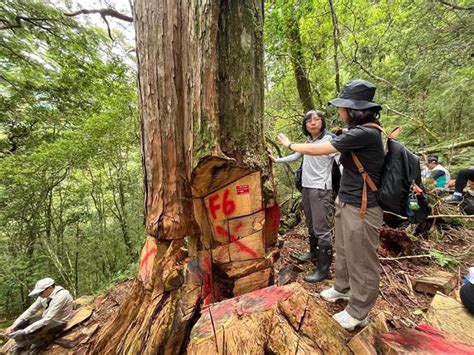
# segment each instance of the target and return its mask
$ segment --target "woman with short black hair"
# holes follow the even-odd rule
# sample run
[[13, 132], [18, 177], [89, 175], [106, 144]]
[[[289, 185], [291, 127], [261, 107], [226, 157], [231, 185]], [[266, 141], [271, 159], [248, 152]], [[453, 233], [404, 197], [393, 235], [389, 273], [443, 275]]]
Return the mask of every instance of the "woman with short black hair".
[[[335, 244], [336, 254], [334, 286], [320, 293], [323, 298], [332, 302], [342, 298], [348, 300], [348, 307], [332, 317], [345, 329], [352, 330], [357, 326], [365, 326], [368, 322], [368, 314], [374, 305], [379, 291], [380, 267], [377, 251], [379, 243], [379, 230], [383, 222], [383, 213], [376, 200], [375, 194], [367, 186], [362, 174], [368, 174], [378, 188], [379, 187], [384, 159], [384, 150], [379, 121], [381, 106], [373, 101], [376, 87], [369, 82], [362, 80], [353, 80], [346, 84], [338, 97], [329, 102], [336, 107], [338, 116], [347, 124], [348, 130], [331, 141], [318, 144], [294, 144], [283, 134], [279, 134], [280, 141], [286, 146], [296, 152], [308, 155], [321, 155], [341, 153], [340, 161], [344, 168], [336, 204], [335, 225]], [[359, 160], [365, 171], [360, 171], [355, 160]]]
[[[302, 262], [306, 262], [318, 260], [317, 266], [314, 271], [304, 276], [304, 280], [308, 282], [318, 282], [329, 277], [329, 271], [332, 260], [332, 241], [331, 230], [328, 215], [331, 203], [332, 193], [332, 169], [335, 153], [322, 156], [316, 156], [306, 155], [296, 152], [294, 154], [284, 157], [276, 159], [269, 153], [270, 158], [277, 163], [286, 163], [303, 158], [302, 169], [302, 200], [306, 223], [308, 228], [310, 249], [308, 253], [302, 254], [292, 254], [291, 256]], [[311, 145], [320, 143], [329, 142], [333, 139], [333, 135], [326, 130], [325, 116], [321, 111], [311, 110], [305, 114], [302, 124], [303, 133], [308, 137], [307, 143]]]

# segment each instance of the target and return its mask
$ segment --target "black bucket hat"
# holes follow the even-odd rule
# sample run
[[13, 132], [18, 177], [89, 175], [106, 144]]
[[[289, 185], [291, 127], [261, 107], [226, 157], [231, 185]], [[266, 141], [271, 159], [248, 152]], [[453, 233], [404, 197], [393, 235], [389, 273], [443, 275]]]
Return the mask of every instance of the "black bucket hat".
[[382, 110], [382, 106], [372, 101], [374, 97], [376, 89], [375, 85], [367, 81], [363, 80], [352, 80], [345, 85], [340, 93], [337, 98], [330, 100], [328, 103], [336, 107], [341, 107], [354, 109], [359, 110], [363, 110], [372, 108], [378, 111]]

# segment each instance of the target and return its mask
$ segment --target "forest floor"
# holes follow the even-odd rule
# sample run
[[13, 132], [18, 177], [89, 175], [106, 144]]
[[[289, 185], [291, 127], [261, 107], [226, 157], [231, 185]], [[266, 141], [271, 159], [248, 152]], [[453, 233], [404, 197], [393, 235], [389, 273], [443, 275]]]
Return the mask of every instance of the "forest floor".
[[[402, 255], [393, 255], [394, 251], [385, 249], [382, 244], [379, 248], [382, 269], [379, 296], [375, 305], [369, 316], [373, 318], [378, 312], [383, 312], [390, 328], [396, 329], [413, 326], [424, 322], [425, 313], [430, 306], [433, 296], [413, 291], [411, 280], [427, 275], [440, 270], [450, 272], [457, 275], [457, 285], [448, 295], [459, 301], [459, 290], [469, 267], [474, 265], [474, 231], [472, 222], [468, 228], [464, 227], [453, 228], [446, 224], [432, 227], [437, 229], [430, 235], [438, 235], [438, 240], [418, 238], [412, 240], [412, 245], [406, 249], [417, 253], [398, 253]], [[291, 265], [301, 268], [301, 272], [293, 272], [291, 282], [295, 281], [301, 284], [314, 298], [319, 304], [332, 315], [344, 309], [348, 302], [342, 301], [330, 303], [323, 300], [318, 293], [334, 284], [334, 279], [327, 280], [317, 283], [307, 283], [302, 279], [305, 274], [314, 270], [314, 265], [310, 263], [298, 264], [296, 260], [289, 255], [294, 252], [299, 253], [308, 251], [308, 243], [305, 226], [303, 223], [279, 238], [280, 250], [280, 257], [275, 266], [275, 273]], [[388, 228], [384, 231], [392, 235], [405, 231], [402, 229], [392, 230]], [[334, 261], [331, 267], [331, 274], [334, 275]]]
[[[390, 329], [410, 328], [417, 324], [424, 323], [425, 313], [429, 307], [433, 296], [413, 291], [411, 280], [431, 273], [438, 270], [448, 271], [456, 275], [457, 285], [448, 295], [459, 300], [459, 289], [469, 266], [474, 265], [474, 230], [472, 221], [456, 227], [438, 222], [430, 230], [430, 237], [422, 238], [410, 237], [402, 242], [406, 244], [400, 249], [390, 250], [396, 244], [384, 243], [387, 238], [398, 238], [402, 235], [406, 236], [411, 234], [411, 227], [404, 229], [384, 229], [384, 234], [379, 252], [382, 266], [380, 293], [375, 306], [370, 315], [371, 319], [380, 312], [384, 314]], [[91, 317], [65, 334], [59, 341], [62, 345], [53, 344], [43, 353], [52, 354], [64, 354], [66, 347], [76, 354], [86, 354], [90, 341], [96, 336], [98, 327], [102, 328], [105, 324], [116, 312], [127, 296], [134, 280], [130, 280], [112, 286], [108, 293], [96, 298], [90, 305], [94, 310]], [[298, 282], [313, 296], [316, 302], [331, 315], [344, 309], [346, 302], [327, 303], [319, 296], [319, 292], [333, 284], [333, 279], [314, 284], [305, 282], [302, 277], [313, 270], [314, 265], [310, 263], [299, 264], [289, 254], [293, 252], [307, 252], [308, 245], [304, 222], [279, 237], [277, 247], [280, 251], [279, 258], [274, 265], [276, 279], [284, 268], [296, 270], [285, 283]], [[334, 262], [330, 272], [334, 273]]]

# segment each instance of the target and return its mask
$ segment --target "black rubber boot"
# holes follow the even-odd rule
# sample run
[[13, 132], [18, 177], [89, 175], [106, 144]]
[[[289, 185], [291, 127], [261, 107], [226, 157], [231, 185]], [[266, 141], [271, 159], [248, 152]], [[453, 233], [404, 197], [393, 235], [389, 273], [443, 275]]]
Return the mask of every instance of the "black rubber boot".
[[295, 259], [301, 263], [313, 261], [317, 258], [318, 244], [318, 239], [311, 235], [309, 237], [310, 247], [310, 251], [307, 253], [302, 254], [298, 253], [290, 253], [290, 256]]
[[308, 274], [304, 276], [304, 281], [313, 283], [321, 281], [330, 277], [330, 266], [333, 258], [332, 253], [332, 246], [318, 246], [318, 264], [316, 268], [313, 273]]

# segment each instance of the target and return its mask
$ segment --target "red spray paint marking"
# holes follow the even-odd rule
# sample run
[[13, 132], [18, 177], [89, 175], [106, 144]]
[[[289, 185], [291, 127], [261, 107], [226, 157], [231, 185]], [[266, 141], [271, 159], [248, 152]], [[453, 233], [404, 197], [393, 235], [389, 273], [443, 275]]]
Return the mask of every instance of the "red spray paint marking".
[[[217, 226], [215, 231], [219, 234], [230, 238], [231, 242], [235, 243], [235, 244], [238, 248], [240, 250], [250, 255], [255, 258], [259, 257], [258, 256], [255, 251], [250, 248], [240, 241], [235, 235], [231, 234], [221, 226]], [[235, 233], [236, 232], [242, 227], [242, 222], [240, 222], [234, 229]]]
[[211, 311], [215, 329], [219, 328], [225, 324], [235, 314], [240, 317], [246, 314], [253, 314], [257, 312], [263, 312], [270, 308], [276, 303], [284, 301], [294, 294], [294, 291], [285, 286], [271, 286], [266, 288], [254, 291], [213, 305], [209, 308], [201, 311], [202, 315], [192, 330], [191, 337], [194, 338], [208, 337], [213, 331], [212, 323], [209, 314]]
[[409, 350], [417, 353], [438, 354], [474, 354], [474, 347], [460, 342], [455, 339], [448, 337], [443, 333], [432, 327], [425, 324], [421, 324], [414, 329], [404, 329], [384, 334], [380, 336], [385, 342], [399, 344]]
[[144, 265], [146, 270], [148, 267], [148, 260], [150, 257], [155, 255], [157, 250], [156, 247], [154, 247], [148, 251], [147, 252], [142, 259], [142, 260], [140, 263], [139, 269], [141, 270]]
[[216, 211], [222, 208], [223, 213], [227, 216], [232, 214], [235, 210], [236, 206], [234, 201], [228, 199], [229, 195], [229, 191], [225, 190], [223, 195], [222, 206], [216, 202], [219, 198], [219, 194], [215, 194], [210, 197], [209, 202], [209, 208], [211, 215], [214, 220], [217, 218]]

